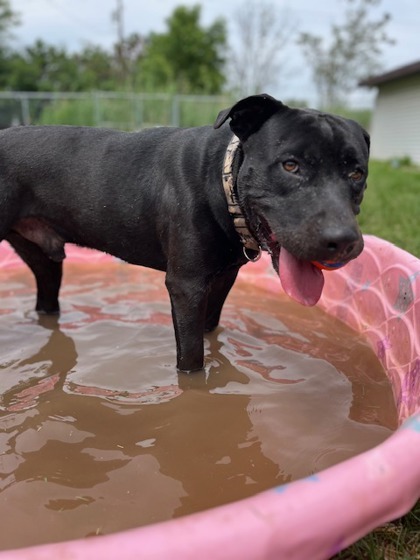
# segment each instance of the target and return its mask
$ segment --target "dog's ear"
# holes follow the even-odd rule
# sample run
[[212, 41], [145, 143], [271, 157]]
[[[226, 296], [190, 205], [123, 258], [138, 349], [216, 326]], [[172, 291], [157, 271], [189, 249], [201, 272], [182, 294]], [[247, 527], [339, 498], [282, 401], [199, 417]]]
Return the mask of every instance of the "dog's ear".
[[370, 136], [364, 128], [363, 131], [363, 135], [368, 148], [368, 151], [370, 151]]
[[241, 100], [231, 107], [220, 112], [214, 124], [214, 128], [216, 129], [223, 125], [231, 117], [230, 127], [233, 133], [242, 141], [246, 140], [250, 135], [258, 130], [267, 119], [284, 106], [281, 102], [267, 94], [261, 94], [248, 97]]

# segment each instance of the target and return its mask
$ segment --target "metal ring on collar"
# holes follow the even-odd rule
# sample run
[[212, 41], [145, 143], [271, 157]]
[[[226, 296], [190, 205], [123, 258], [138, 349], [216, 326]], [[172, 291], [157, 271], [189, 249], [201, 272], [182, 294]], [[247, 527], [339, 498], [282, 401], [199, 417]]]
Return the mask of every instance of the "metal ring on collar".
[[243, 251], [244, 255], [249, 262], [256, 262], [260, 259], [262, 254], [262, 250], [261, 247], [258, 247], [258, 251], [256, 256], [255, 257], [251, 257], [248, 253], [248, 248], [244, 246], [243, 249]]

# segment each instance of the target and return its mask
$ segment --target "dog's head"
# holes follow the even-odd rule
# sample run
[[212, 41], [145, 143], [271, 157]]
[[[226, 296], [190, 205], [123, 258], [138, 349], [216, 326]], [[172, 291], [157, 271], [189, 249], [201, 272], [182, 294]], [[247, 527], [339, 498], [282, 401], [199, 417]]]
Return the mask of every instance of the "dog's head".
[[359, 212], [368, 173], [369, 135], [355, 121], [313, 110], [290, 108], [268, 95], [259, 95], [246, 98], [220, 113], [213, 127], [218, 128], [229, 119], [232, 132], [241, 140], [243, 160], [236, 179], [239, 201], [251, 231], [261, 246], [270, 251], [275, 269], [279, 272], [283, 287], [290, 296], [307, 305], [313, 305], [320, 297], [323, 285], [322, 272], [311, 263], [323, 261], [344, 264], [358, 256], [363, 248], [363, 239], [355, 217]]

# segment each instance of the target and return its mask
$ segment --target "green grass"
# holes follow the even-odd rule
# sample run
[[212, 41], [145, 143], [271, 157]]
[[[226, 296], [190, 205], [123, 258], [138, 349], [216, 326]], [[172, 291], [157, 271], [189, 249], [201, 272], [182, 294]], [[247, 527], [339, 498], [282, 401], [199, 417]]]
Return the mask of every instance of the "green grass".
[[378, 528], [368, 535], [333, 558], [336, 560], [420, 560], [420, 502], [418, 502], [411, 512], [402, 518]]
[[395, 169], [390, 163], [373, 161], [370, 165], [368, 184], [361, 210], [359, 221], [363, 233], [373, 234], [389, 241], [420, 258], [420, 168], [406, 165]]
[[[79, 98], [57, 99], [45, 102], [41, 107], [37, 99], [38, 107], [31, 107], [31, 115], [34, 123], [43, 125], [60, 124], [110, 127], [125, 130], [137, 130], [141, 128], [159, 126], [180, 126], [184, 127], [199, 126], [212, 123], [220, 110], [230, 105], [232, 101], [227, 97], [172, 96], [164, 95], [157, 97], [137, 95], [127, 98], [122, 95], [111, 97], [105, 93], [98, 93]], [[0, 102], [0, 122], [2, 105]]]
[[[373, 234], [388, 240], [416, 256], [420, 257], [420, 168], [407, 165], [403, 165], [397, 168], [389, 163], [373, 161], [370, 165], [368, 185], [359, 220], [363, 233]], [[420, 560], [420, 501], [414, 508], [404, 517], [377, 529], [333, 558], [340, 560]]]

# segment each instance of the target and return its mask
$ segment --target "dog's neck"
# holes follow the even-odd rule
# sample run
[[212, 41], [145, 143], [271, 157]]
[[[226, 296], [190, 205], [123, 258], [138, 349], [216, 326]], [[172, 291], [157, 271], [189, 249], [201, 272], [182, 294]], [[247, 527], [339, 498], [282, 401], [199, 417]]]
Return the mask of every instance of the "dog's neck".
[[[247, 259], [251, 261], [257, 261], [261, 254], [261, 247], [249, 230], [244, 214], [240, 206], [235, 183], [234, 170], [234, 164], [240, 142], [239, 138], [234, 135], [230, 141], [225, 154], [222, 178], [230, 216], [232, 217], [235, 228], [243, 245], [244, 254]], [[257, 252], [256, 255], [251, 252]]]

